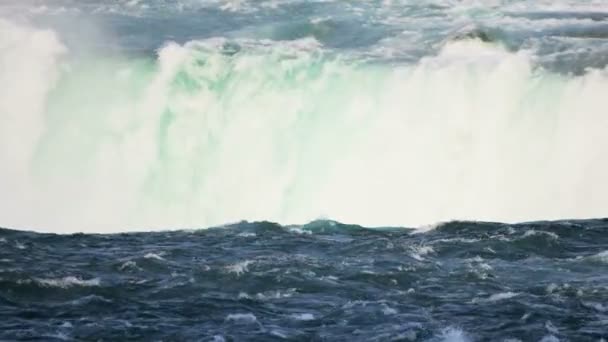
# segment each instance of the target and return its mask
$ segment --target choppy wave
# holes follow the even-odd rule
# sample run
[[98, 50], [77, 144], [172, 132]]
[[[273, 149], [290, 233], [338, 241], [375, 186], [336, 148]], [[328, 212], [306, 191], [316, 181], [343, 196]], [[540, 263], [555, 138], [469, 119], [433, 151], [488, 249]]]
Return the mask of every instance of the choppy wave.
[[[542, 222], [512, 225], [501, 223], [452, 222], [424, 232], [402, 229], [372, 229], [329, 221], [317, 221], [300, 227], [306, 234], [297, 233], [290, 227], [266, 222], [242, 223], [214, 229], [123, 234], [89, 234], [55, 235], [0, 229], [0, 237], [6, 241], [0, 249], [0, 340], [39, 338], [60, 334], [67, 340], [99, 339], [178, 340], [251, 340], [262, 341], [278, 338], [293, 340], [412, 341], [436, 342], [509, 341], [599, 341], [608, 337], [605, 330], [608, 297], [606, 252], [608, 220]], [[149, 250], [162, 256], [163, 260], [145, 258]], [[428, 250], [420, 259], [409, 255], [416, 251]], [[27, 253], [16, 247], [15, 240], [27, 246]], [[547, 234], [527, 234], [531, 231], [550, 233], [560, 238], [554, 239]], [[243, 233], [255, 234], [255, 238], [242, 238]]]

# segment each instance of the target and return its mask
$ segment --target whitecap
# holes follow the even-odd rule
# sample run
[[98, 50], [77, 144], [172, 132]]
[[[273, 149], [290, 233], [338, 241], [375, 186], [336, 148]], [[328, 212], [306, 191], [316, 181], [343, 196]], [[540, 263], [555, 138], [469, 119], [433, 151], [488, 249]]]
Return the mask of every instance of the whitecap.
[[444, 238], [435, 240], [433, 243], [476, 243], [480, 241], [481, 241], [481, 239], [473, 238], [467, 238], [458, 237], [454, 238]]
[[474, 258], [467, 259], [465, 260], [468, 264], [468, 268], [469, 267], [472, 273], [473, 273], [481, 279], [485, 279], [489, 276], [488, 272], [492, 270], [493, 270], [492, 266], [485, 262], [483, 258], [477, 256]]
[[519, 293], [509, 292], [500, 292], [502, 293], [497, 293], [490, 296], [486, 298], [480, 299], [481, 298], [476, 298], [472, 300], [472, 303], [489, 302], [495, 302], [508, 299], [515, 297], [519, 295]]
[[234, 273], [238, 276], [239, 276], [247, 272], [248, 272], [248, 266], [254, 262], [250, 260], [246, 260], [235, 264], [233, 265], [226, 266], [226, 270], [230, 273]]
[[293, 296], [297, 289], [295, 288], [292, 288], [281, 291], [282, 290], [270, 291], [256, 294], [256, 298], [260, 300], [288, 298]]
[[385, 315], [394, 315], [398, 313], [399, 312], [395, 309], [385, 304], [383, 304], [382, 307], [382, 313]]
[[476, 256], [473, 258], [466, 259], [467, 262], [476, 262], [480, 263], [484, 261], [484, 259], [483, 258], [479, 256]]
[[296, 320], [303, 321], [307, 321], [314, 320], [315, 318], [313, 314], [309, 313], [302, 313], [298, 314], [292, 314], [291, 317]]
[[301, 227], [292, 227], [288, 229], [288, 231], [294, 233], [298, 234], [302, 234], [311, 235], [312, 233], [310, 230], [306, 230]]
[[492, 266], [491, 266], [487, 263], [480, 263], [479, 262], [478, 267], [481, 269], [485, 271], [488, 271], [493, 270]]
[[426, 258], [423, 257], [431, 253], [434, 253], [434, 250], [432, 246], [426, 246], [420, 245], [422, 246], [414, 246], [410, 247], [411, 251], [410, 256], [416, 260], [421, 261], [422, 261]]
[[360, 306], [365, 307], [370, 303], [369, 301], [359, 300], [355, 300], [353, 301], [349, 301], [342, 306], [343, 309], [348, 309], [352, 308], [356, 306]]
[[548, 237], [553, 240], [555, 240], [559, 239], [559, 236], [556, 234], [552, 232], [542, 231], [543, 230], [538, 230], [530, 229], [532, 230], [527, 230], [523, 235], [523, 237], [527, 237], [539, 235], [544, 235]]
[[161, 255], [154, 253], [148, 253], [144, 255], [144, 258], [148, 259], [165, 260]]
[[124, 262], [123, 264], [119, 266], [119, 270], [123, 271], [124, 270], [130, 269], [141, 270], [141, 268], [139, 268], [136, 262], [131, 260]]
[[596, 254], [589, 257], [587, 257], [591, 260], [600, 262], [604, 263], [608, 263], [608, 250], [607, 250]]
[[74, 326], [71, 323], [66, 321], [67, 322], [63, 322], [60, 326], [62, 328], [71, 328]]
[[227, 321], [231, 321], [243, 323], [253, 323], [257, 322], [257, 318], [254, 314], [250, 313], [239, 313], [235, 314], [230, 314], [226, 316], [225, 320]]
[[67, 288], [75, 286], [87, 287], [98, 286], [100, 285], [100, 278], [82, 279], [77, 277], [71, 276], [65, 276], [67, 277], [57, 279], [51, 278], [33, 278], [39, 284], [46, 287], [52, 287]]
[[472, 341], [470, 339], [464, 331], [460, 329], [452, 327], [448, 327], [448, 328], [443, 329], [440, 335], [439, 336], [442, 340], [440, 341], [445, 342], [468, 342]]
[[503, 293], [499, 293], [491, 295], [488, 299], [488, 301], [496, 301], [513, 298], [514, 297], [519, 295], [519, 293], [509, 292], [505, 292]]

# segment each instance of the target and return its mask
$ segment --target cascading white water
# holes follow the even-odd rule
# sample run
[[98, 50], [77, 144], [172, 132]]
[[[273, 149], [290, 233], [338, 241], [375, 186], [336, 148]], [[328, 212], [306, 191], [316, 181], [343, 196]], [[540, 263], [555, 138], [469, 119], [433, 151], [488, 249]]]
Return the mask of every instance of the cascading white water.
[[215, 40], [167, 45], [158, 51], [158, 60], [104, 57], [71, 59], [56, 34], [0, 21], [0, 150], [0, 225], [54, 232], [145, 230], [211, 226], [240, 220], [271, 220], [283, 223], [300, 223], [321, 217], [371, 226], [386, 225], [412, 226], [453, 219], [512, 221], [606, 216], [608, 162], [602, 153], [608, 144], [608, 113], [604, 104], [608, 88], [608, 73], [592, 69], [582, 76], [565, 76], [533, 68], [533, 54], [508, 52], [500, 46], [473, 40], [447, 43], [439, 54], [412, 65], [397, 66], [357, 63], [326, 55], [310, 40], [246, 47], [236, 54], [222, 52], [222, 41]]

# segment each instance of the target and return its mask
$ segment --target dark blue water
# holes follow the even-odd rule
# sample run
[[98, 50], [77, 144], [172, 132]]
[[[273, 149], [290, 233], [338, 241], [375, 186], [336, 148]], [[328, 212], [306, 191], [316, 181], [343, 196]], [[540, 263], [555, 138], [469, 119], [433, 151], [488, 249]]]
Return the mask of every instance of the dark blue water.
[[328, 221], [320, 221], [297, 227], [285, 227], [271, 223], [243, 223], [203, 230], [105, 235], [55, 235], [0, 230], [0, 340], [89, 341], [147, 340], [164, 341], [265, 341], [269, 340], [322, 341], [599, 341], [608, 337], [608, 220], [589, 220], [519, 224], [453, 222], [423, 233], [405, 229], [370, 229]]

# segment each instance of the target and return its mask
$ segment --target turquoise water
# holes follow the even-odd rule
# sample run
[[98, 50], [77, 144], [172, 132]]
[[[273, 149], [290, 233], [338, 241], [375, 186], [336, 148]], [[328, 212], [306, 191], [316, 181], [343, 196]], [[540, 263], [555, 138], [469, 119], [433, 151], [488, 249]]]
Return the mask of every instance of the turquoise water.
[[585, 2], [496, 2], [489, 4], [444, 1], [418, 2], [399, 1], [361, 2], [134, 1], [18, 1], [0, 4], [1, 83], [11, 86], [0, 91], [1, 182], [4, 192], [0, 214], [5, 225], [47, 231], [112, 231], [219, 225], [244, 219], [300, 223], [323, 217], [368, 225], [421, 226], [454, 219], [475, 219], [508, 221], [597, 217], [605, 214], [607, 164], [602, 156], [607, 122], [603, 102], [608, 85], [604, 68], [606, 16], [603, 5]]

